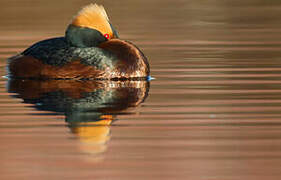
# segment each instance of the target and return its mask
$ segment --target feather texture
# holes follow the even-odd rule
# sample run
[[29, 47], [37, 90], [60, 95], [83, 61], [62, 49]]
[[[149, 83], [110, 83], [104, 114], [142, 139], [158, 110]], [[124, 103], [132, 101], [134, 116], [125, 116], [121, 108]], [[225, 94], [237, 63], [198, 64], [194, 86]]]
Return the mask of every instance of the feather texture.
[[109, 19], [105, 10], [103, 6], [101, 5], [93, 4], [91, 4], [86, 6], [81, 10], [78, 13], [73, 19], [71, 24], [75, 26], [81, 27], [85, 27], [98, 30], [99, 31], [104, 35], [105, 34], [109, 34], [107, 35], [112, 36], [113, 34], [109, 21]]

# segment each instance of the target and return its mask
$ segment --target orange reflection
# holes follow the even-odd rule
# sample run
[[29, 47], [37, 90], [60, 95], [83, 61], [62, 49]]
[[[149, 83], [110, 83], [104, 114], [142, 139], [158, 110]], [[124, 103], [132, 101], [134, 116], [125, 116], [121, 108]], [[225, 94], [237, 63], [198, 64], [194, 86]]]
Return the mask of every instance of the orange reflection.
[[65, 120], [72, 133], [76, 136], [80, 143], [79, 147], [83, 153], [98, 155], [105, 151], [107, 148], [106, 144], [110, 138], [110, 126], [112, 123], [120, 113], [133, 113], [128, 109], [133, 109], [143, 102], [148, 93], [149, 87], [149, 82], [145, 81], [85, 81], [63, 80], [46, 80], [42, 81], [36, 80], [30, 80], [10, 79], [8, 85], [8, 91], [12, 93], [17, 93], [17, 97], [22, 98], [25, 103], [30, 103], [34, 104], [36, 109], [41, 110], [62, 113], [65, 115]]

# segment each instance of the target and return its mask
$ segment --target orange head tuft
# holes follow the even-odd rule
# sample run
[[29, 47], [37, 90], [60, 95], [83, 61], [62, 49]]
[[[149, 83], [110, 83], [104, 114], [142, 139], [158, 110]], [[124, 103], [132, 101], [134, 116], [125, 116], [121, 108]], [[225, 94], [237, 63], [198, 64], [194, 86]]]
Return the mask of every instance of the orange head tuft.
[[91, 4], [86, 6], [80, 11], [78, 13], [73, 19], [71, 24], [78, 27], [94, 29], [100, 32], [102, 35], [108, 39], [110, 39], [114, 38], [114, 30], [113, 30], [106, 12], [103, 6], [101, 5], [93, 4]]

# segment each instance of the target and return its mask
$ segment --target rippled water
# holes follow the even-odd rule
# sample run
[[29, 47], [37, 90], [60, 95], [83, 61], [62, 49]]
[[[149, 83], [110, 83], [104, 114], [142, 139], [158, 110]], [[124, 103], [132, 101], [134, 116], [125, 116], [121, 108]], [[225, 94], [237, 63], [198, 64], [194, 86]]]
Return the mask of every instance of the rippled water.
[[6, 58], [22, 51], [34, 42], [47, 38], [63, 35], [67, 23], [80, 7], [93, 1], [72, 0], [66, 1], [0, 0], [0, 76], [0, 175], [0, 179], [122, 179], [206, 179], [210, 180], [225, 179], [280, 179], [281, 151], [281, 16], [281, 1], [250, 0], [246, 1], [211, 0], [203, 2], [194, 0], [116, 1], [97, 1], [105, 6], [112, 22], [119, 32], [121, 38], [132, 41], [141, 48], [149, 59], [154, 80], [150, 82], [125, 82], [51, 81], [30, 81], [8, 80], [5, 76]]

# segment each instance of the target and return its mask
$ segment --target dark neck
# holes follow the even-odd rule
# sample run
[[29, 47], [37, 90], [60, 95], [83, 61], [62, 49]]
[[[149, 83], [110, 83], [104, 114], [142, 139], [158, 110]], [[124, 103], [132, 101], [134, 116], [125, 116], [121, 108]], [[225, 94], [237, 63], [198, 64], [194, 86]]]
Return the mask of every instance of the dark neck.
[[80, 47], [95, 47], [99, 45], [103, 42], [107, 41], [107, 39], [98, 31], [94, 29], [79, 27], [73, 25], [69, 25], [66, 31], [65, 36], [65, 37], [67, 41], [71, 46]]

